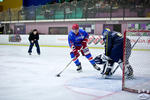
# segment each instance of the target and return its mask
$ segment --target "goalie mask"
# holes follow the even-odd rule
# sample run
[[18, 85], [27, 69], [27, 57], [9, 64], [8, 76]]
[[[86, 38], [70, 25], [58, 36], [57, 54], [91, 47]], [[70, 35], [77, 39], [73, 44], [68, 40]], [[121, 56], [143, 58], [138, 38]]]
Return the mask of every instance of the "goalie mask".
[[103, 37], [105, 37], [111, 30], [109, 28], [105, 28], [102, 33]]

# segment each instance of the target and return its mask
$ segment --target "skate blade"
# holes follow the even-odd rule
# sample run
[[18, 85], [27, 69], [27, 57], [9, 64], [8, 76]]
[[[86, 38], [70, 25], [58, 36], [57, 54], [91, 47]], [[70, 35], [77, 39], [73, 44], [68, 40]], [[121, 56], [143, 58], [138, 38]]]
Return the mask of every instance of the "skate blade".
[[80, 70], [76, 72], [81, 73], [84, 71]]
[[132, 80], [136, 78], [133, 76], [125, 76], [125, 79], [130, 80]]
[[102, 78], [107, 79], [111, 79], [112, 77], [112, 75], [102, 75]]

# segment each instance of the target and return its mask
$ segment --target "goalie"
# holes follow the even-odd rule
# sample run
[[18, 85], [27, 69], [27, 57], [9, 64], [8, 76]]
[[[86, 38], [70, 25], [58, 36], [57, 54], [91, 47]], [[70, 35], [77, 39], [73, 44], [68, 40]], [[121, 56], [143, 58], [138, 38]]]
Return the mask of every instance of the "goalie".
[[[121, 33], [113, 31], [109, 31], [111, 30], [109, 28], [105, 28], [107, 29], [104, 29], [102, 33], [104, 42], [105, 44], [105, 54], [102, 54], [98, 56], [94, 59], [97, 64], [104, 64], [104, 66], [103, 70], [101, 74], [103, 74], [105, 78], [106, 78], [112, 75], [113, 73], [112, 69], [114, 65], [115, 62], [117, 62], [122, 70], [123, 68], [123, 38]], [[127, 43], [126, 46], [127, 46], [126, 50], [126, 54], [125, 58], [126, 56], [125, 67], [125, 77], [128, 78], [132, 78], [133, 76], [133, 70], [128, 60], [131, 54], [131, 44], [129, 39], [127, 39], [126, 42]]]

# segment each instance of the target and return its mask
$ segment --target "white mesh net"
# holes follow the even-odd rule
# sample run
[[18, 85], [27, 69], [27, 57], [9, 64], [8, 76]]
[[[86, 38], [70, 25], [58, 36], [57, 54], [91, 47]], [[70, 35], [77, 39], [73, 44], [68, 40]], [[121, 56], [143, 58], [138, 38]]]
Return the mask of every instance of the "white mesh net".
[[[148, 30], [127, 30], [124, 34], [126, 42], [125, 46], [124, 44], [125, 49], [124, 54], [124, 62], [125, 66], [128, 62], [126, 61], [129, 61], [129, 64], [132, 66], [133, 70], [134, 78], [132, 79], [127, 79], [125, 73], [125, 71], [128, 69], [126, 68], [128, 67], [124, 67], [123, 80], [123, 89], [128, 91], [135, 92], [143, 92], [150, 93], [149, 90], [150, 92], [150, 31]], [[131, 54], [129, 58], [129, 60], [127, 56], [125, 56], [126, 55], [130, 54], [128, 48], [130, 44], [128, 42], [127, 44], [127, 39], [129, 39], [131, 43]]]

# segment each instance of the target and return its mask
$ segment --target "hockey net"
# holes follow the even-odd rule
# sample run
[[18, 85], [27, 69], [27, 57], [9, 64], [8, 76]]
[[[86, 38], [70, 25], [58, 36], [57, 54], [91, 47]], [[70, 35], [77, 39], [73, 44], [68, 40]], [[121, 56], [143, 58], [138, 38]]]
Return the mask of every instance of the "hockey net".
[[[122, 85], [122, 89], [126, 91], [137, 93], [146, 93], [150, 94], [150, 30], [126, 30], [124, 33], [124, 47], [123, 54], [124, 52], [123, 63], [123, 72]], [[129, 62], [133, 69], [134, 78], [132, 79], [128, 79], [125, 77], [126, 63], [126, 54], [128, 54], [128, 50], [127, 49], [129, 44], [127, 43], [127, 39], [129, 39], [131, 43], [131, 48], [132, 48], [130, 57], [129, 58]]]

